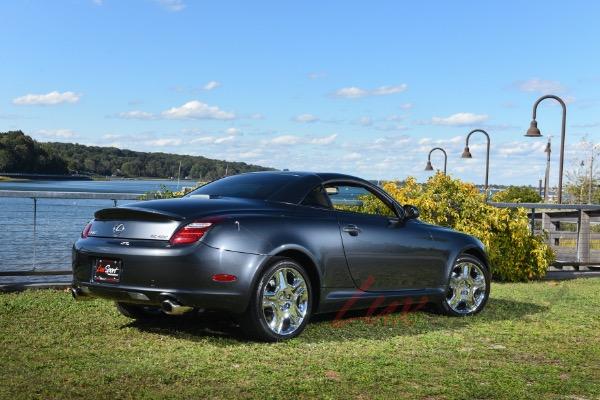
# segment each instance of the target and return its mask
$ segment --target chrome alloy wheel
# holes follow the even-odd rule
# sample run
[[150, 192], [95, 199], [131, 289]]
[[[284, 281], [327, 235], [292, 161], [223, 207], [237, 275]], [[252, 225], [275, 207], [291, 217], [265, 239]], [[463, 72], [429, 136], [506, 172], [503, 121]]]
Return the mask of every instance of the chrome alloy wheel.
[[466, 315], [475, 312], [485, 299], [487, 286], [484, 273], [479, 265], [466, 261], [461, 262], [454, 266], [450, 276], [449, 286], [446, 298], [446, 302], [451, 309], [457, 313]]
[[263, 314], [266, 322], [271, 331], [279, 335], [289, 335], [295, 332], [305, 319], [307, 313], [309, 302], [309, 295], [307, 283], [301, 274], [296, 270], [292, 268], [283, 267], [274, 271], [264, 287], [262, 295], [262, 304]]

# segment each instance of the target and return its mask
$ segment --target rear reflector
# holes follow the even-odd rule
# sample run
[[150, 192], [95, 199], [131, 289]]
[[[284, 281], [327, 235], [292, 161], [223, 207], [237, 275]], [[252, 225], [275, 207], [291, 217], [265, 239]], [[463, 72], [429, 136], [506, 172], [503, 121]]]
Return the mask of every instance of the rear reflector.
[[170, 242], [172, 245], [181, 244], [189, 244], [197, 242], [210, 228], [214, 224], [211, 222], [196, 221], [184, 226], [180, 229], [171, 237]]
[[216, 274], [212, 276], [212, 280], [216, 282], [232, 282], [237, 280], [237, 276], [229, 274]]

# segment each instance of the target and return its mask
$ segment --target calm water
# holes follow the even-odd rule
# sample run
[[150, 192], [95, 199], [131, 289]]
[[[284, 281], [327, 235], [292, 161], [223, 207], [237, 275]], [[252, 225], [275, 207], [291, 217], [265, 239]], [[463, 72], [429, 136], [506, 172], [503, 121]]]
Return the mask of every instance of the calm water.
[[[94, 212], [99, 209], [113, 206], [113, 202], [109, 200], [37, 199], [36, 231], [34, 236], [33, 221], [33, 200], [29, 198], [0, 198], [0, 271], [15, 270], [57, 270], [70, 270], [71, 247], [85, 225], [93, 216]], [[142, 193], [159, 190], [163, 185], [172, 190], [177, 190], [177, 181], [163, 180], [116, 180], [114, 181], [39, 181], [17, 182], [0, 182], [0, 190], [41, 191], [121, 193]], [[0, 277], [0, 283], [19, 281], [43, 281], [49, 279], [44, 277], [26, 277], [10, 278]], [[178, 188], [195, 186], [195, 181], [181, 181]], [[69, 280], [70, 276], [60, 277], [52, 276], [51, 281]], [[131, 203], [135, 201], [120, 201], [119, 204]]]
[[[42, 191], [88, 192], [113, 193], [144, 193], [148, 191], [155, 191], [160, 190], [162, 185], [166, 186], [169, 190], [177, 190], [177, 181], [167, 180], [112, 180], [108, 181], [38, 181], [16, 182], [0, 182], [0, 190]], [[181, 180], [178, 188], [187, 187], [192, 187], [196, 185], [196, 181]]]

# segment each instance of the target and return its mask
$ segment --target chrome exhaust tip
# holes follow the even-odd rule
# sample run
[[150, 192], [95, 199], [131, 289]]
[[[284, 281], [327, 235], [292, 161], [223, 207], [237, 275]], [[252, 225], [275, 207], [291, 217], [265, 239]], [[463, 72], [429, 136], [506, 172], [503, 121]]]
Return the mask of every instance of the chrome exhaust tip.
[[194, 308], [192, 307], [182, 305], [173, 300], [169, 299], [164, 299], [161, 304], [161, 308], [164, 313], [170, 315], [181, 315], [190, 311]]
[[70, 290], [72, 296], [74, 300], [82, 300], [86, 299], [87, 296], [86, 295], [82, 289], [78, 287], [72, 287]]

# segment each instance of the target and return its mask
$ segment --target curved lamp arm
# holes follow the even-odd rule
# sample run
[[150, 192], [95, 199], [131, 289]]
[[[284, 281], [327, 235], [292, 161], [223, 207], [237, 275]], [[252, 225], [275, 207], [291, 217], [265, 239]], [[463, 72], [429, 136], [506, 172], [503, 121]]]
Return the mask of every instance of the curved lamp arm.
[[481, 133], [485, 135], [487, 140], [486, 163], [485, 186], [486, 198], [487, 200], [487, 195], [489, 183], [489, 169], [490, 147], [490, 137], [488, 133], [484, 130], [480, 129], [474, 129], [467, 135], [466, 140], [466, 144], [465, 149], [463, 153], [463, 158], [471, 158], [469, 147], [469, 142], [471, 135], [477, 132]]
[[428, 166], [431, 166], [431, 155], [433, 151], [438, 150], [444, 153], [444, 167], [443, 171], [445, 176], [447, 173], [447, 154], [445, 150], [443, 148], [439, 147], [436, 147], [431, 149], [428, 155]]

